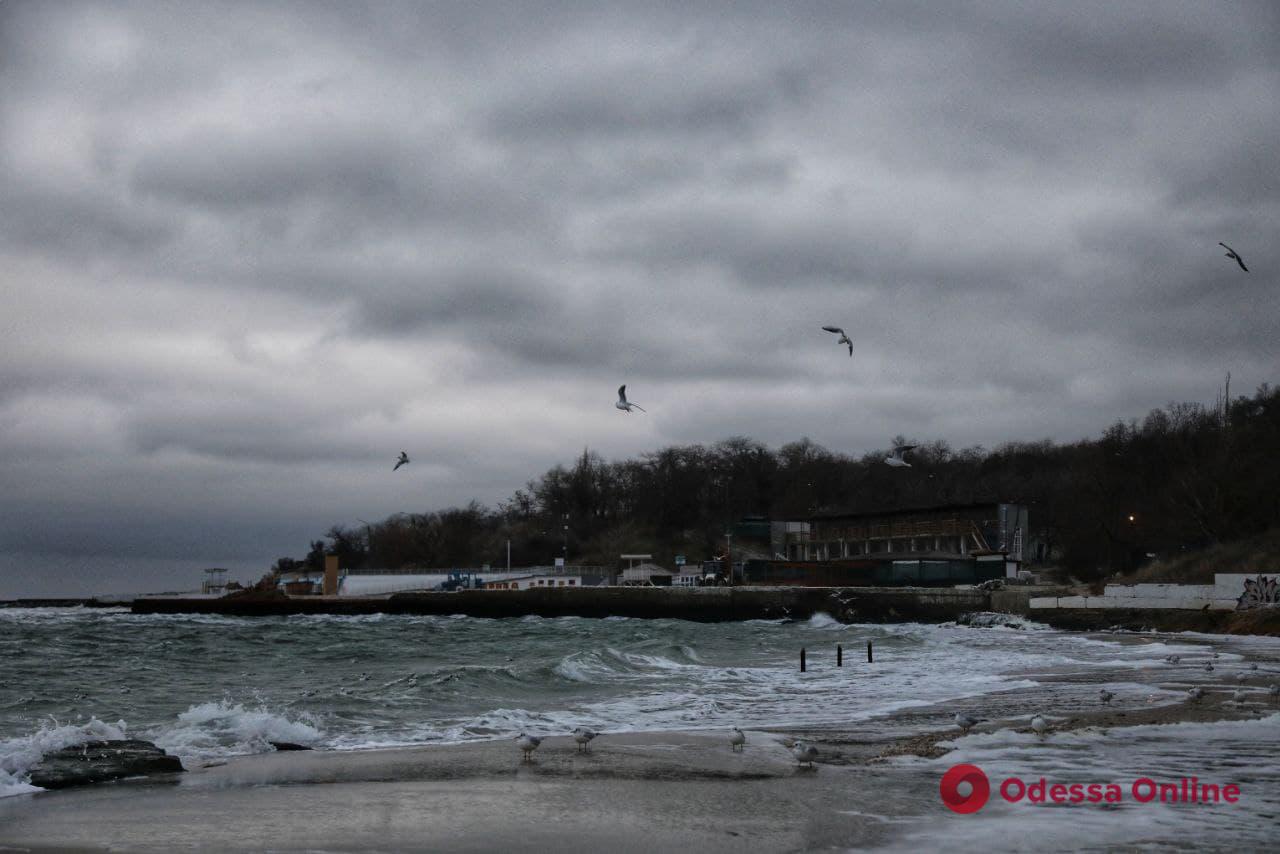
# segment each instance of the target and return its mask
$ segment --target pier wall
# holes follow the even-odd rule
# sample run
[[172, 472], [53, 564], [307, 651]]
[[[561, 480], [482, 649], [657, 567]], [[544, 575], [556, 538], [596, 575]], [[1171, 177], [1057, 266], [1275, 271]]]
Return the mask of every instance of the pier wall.
[[678, 619], [709, 622], [755, 619], [807, 619], [820, 612], [846, 622], [940, 622], [952, 620], [965, 613], [989, 609], [991, 593], [974, 589], [918, 588], [831, 588], [770, 586], [723, 588], [641, 588], [607, 587], [571, 589], [552, 588], [515, 591], [496, 590], [396, 594], [388, 597], [262, 596], [245, 595], [209, 600], [146, 598], [133, 602], [134, 613], [202, 613], [247, 616], [310, 614], [364, 614], [377, 613], [466, 616], [500, 618], [533, 615], [548, 617], [573, 616], [600, 618], [611, 616]]

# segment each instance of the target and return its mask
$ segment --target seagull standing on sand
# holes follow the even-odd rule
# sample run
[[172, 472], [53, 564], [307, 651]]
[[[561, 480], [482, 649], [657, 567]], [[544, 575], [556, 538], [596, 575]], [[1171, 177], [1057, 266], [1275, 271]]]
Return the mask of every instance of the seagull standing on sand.
[[524, 733], [521, 733], [513, 738], [522, 752], [522, 761], [531, 762], [532, 752], [536, 750], [542, 741], [542, 737], [531, 736]]
[[1100, 690], [1099, 696], [1102, 703], [1108, 705], [1115, 695], [1105, 688]]
[[1048, 729], [1048, 723], [1042, 715], [1036, 714], [1031, 721], [1031, 727], [1039, 737], [1043, 737]]
[[905, 461], [904, 457], [905, 453], [914, 449], [916, 445], [900, 445], [894, 447], [891, 457], [885, 458], [884, 462], [891, 467], [911, 467], [911, 465]]
[[410, 460], [406, 452], [402, 450], [396, 463], [393, 468], [393, 472], [403, 465], [408, 464]]
[[1248, 272], [1248, 269], [1239, 255], [1232, 248], [1219, 241], [1219, 245], [1227, 249], [1225, 256], [1236, 260], [1243, 271]]
[[976, 719], [963, 713], [957, 712], [954, 717], [955, 724], [967, 735], [970, 729], [978, 723], [982, 722], [986, 719]]
[[624, 384], [618, 390], [619, 400], [615, 403], [615, 407], [623, 411], [630, 412], [633, 408], [644, 412], [645, 410], [640, 406], [627, 401], [625, 393], [626, 385]]
[[792, 749], [792, 753], [800, 764], [807, 763], [810, 768], [814, 767], [814, 762], [818, 755], [818, 750], [813, 746], [801, 741], [796, 743]]
[[731, 750], [736, 751], [741, 750], [746, 741], [745, 734], [738, 727], [733, 727], [729, 739], [731, 746]]
[[579, 752], [585, 751], [589, 752], [588, 743], [599, 734], [585, 727], [578, 727], [573, 732], [573, 736], [578, 745]]
[[839, 335], [838, 344], [844, 344], [848, 345], [849, 356], [852, 357], [852, 342], [842, 328], [831, 326], [823, 326], [822, 328], [826, 331], [837, 334]]
[[1195, 702], [1202, 700], [1205, 695], [1204, 688], [1197, 686], [1192, 688], [1188, 692], [1191, 700]]

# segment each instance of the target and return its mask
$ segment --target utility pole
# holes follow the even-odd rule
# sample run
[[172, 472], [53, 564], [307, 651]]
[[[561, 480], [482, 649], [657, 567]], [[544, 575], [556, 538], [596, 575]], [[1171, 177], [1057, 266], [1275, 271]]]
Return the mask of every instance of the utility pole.
[[731, 529], [726, 532], [726, 553], [725, 558], [727, 566], [727, 570], [728, 586], [733, 586], [734, 581], [733, 574], [733, 567], [731, 547], [732, 534]]

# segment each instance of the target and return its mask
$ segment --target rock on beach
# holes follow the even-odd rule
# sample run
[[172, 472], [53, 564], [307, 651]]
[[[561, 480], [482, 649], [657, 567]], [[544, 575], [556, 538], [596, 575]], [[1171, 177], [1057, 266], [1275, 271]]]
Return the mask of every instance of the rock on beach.
[[127, 739], [89, 742], [47, 753], [30, 771], [30, 784], [47, 789], [60, 789], [131, 777], [180, 772], [185, 770], [177, 757], [168, 755], [164, 750], [145, 740]]

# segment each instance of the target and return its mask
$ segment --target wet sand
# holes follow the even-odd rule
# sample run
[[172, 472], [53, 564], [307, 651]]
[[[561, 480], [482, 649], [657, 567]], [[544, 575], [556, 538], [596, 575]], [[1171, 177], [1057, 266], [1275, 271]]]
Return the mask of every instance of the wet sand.
[[[906, 830], [957, 819], [940, 804], [937, 780], [946, 763], [896, 764], [894, 756], [944, 757], [959, 732], [949, 720], [956, 708], [979, 706], [992, 718], [974, 731], [1027, 730], [1031, 713], [1049, 713], [1054, 732], [1180, 722], [1258, 718], [1280, 710], [1265, 692], [1266, 677], [1252, 679], [1246, 703], [1235, 703], [1226, 665], [1214, 675], [1189, 666], [1104, 674], [1037, 674], [1038, 687], [990, 694], [969, 703], [913, 709], [861, 724], [802, 731], [749, 731], [745, 751], [733, 752], [723, 731], [602, 734], [584, 754], [568, 736], [548, 737], [528, 764], [510, 740], [389, 750], [292, 752], [243, 757], [193, 770], [168, 782], [132, 781], [0, 800], [0, 849], [165, 851], [184, 850], [364, 851], [443, 850], [647, 851], [678, 848], [706, 851], [783, 851], [894, 846]], [[813, 741], [821, 751], [816, 769], [800, 768], [784, 744], [789, 735]], [[1112, 708], [1097, 700], [1098, 679], [1117, 688]], [[1185, 698], [1187, 684], [1205, 685], [1208, 696], [1198, 704]]]

